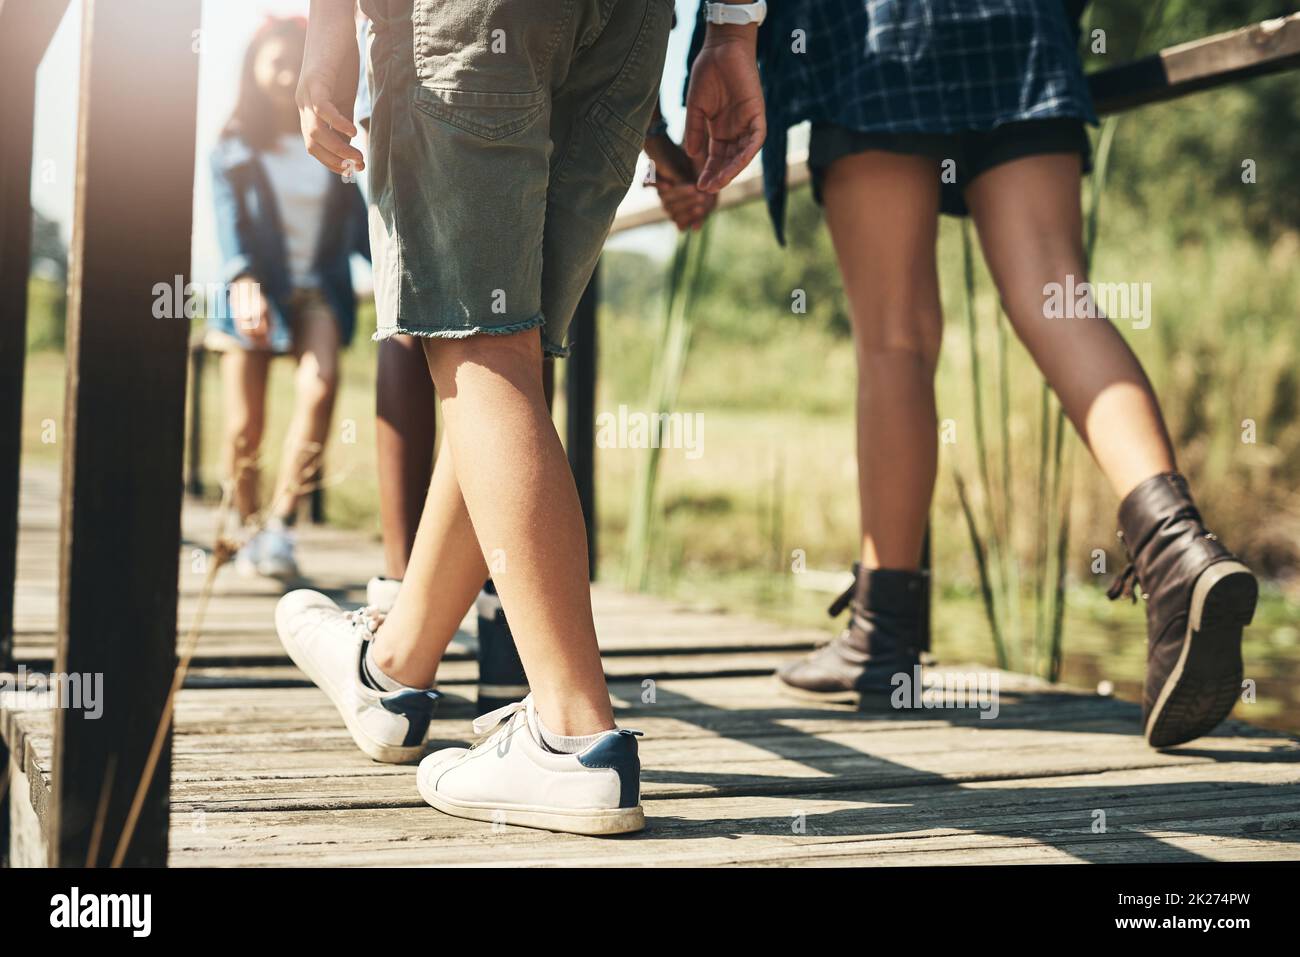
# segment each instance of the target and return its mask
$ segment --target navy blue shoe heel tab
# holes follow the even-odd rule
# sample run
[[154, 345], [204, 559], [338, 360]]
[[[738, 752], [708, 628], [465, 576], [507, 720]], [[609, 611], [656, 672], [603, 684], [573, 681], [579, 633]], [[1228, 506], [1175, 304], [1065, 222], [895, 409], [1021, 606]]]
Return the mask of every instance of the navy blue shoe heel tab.
[[578, 756], [579, 763], [588, 768], [610, 768], [618, 773], [620, 784], [620, 808], [636, 807], [639, 803], [639, 762], [637, 738], [641, 732], [621, 728], [617, 733], [607, 735]]

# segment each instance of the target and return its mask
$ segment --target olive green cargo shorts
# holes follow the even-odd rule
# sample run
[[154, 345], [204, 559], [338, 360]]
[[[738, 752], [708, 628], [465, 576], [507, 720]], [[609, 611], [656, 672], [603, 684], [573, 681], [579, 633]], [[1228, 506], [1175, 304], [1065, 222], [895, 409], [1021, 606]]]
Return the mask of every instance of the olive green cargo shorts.
[[398, 333], [445, 338], [508, 334], [539, 327], [546, 354], [564, 356], [567, 327], [591, 275], [618, 206], [627, 191], [657, 95], [672, 16], [672, 0], [362, 0], [372, 23], [368, 36], [368, 75], [373, 104], [370, 126], [370, 227], [374, 261], [378, 340]]

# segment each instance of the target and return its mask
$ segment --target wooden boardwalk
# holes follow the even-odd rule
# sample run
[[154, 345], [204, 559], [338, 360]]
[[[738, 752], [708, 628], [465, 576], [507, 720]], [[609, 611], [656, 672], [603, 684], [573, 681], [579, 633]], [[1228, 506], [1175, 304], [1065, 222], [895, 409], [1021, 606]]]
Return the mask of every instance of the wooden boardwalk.
[[[355, 749], [328, 701], [284, 657], [270, 625], [277, 589], [225, 569], [210, 607], [192, 674], [178, 701], [172, 777], [171, 863], [178, 866], [275, 865], [721, 865], [725, 864], [848, 865], [1300, 859], [1300, 741], [1228, 721], [1213, 736], [1164, 754], [1147, 749], [1138, 732], [1137, 706], [1002, 674], [998, 717], [984, 721], [975, 710], [933, 709], [914, 715], [808, 704], [775, 696], [769, 673], [825, 636], [596, 587], [594, 606], [620, 723], [642, 729], [643, 792], [649, 826], [641, 835], [594, 839], [461, 821], [429, 809], [416, 793], [413, 768], [376, 764]], [[53, 652], [58, 502], [54, 473], [30, 470], [25, 477], [19, 559], [17, 654], [29, 668], [49, 668]], [[10, 746], [14, 863], [42, 863], [41, 830], [52, 762], [52, 712], [10, 698], [0, 710], [0, 730]], [[342, 600], [360, 602], [365, 579], [381, 567], [379, 546], [354, 534], [308, 527], [300, 536], [303, 573]], [[439, 679], [449, 698], [429, 734], [436, 745], [467, 740], [475, 675], [471, 633], [457, 641]], [[191, 621], [213, 520], [211, 509], [189, 505], [185, 515], [180, 621]]]

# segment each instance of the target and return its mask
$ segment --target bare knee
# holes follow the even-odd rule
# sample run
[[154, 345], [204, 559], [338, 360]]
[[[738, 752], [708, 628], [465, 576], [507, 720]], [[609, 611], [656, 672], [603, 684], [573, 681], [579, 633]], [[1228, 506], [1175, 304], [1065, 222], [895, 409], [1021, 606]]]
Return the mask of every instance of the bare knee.
[[428, 338], [423, 343], [428, 364], [438, 392], [449, 397], [454, 394], [458, 382], [467, 373], [483, 372], [503, 378], [521, 388], [541, 385], [542, 355], [539, 330], [534, 329], [503, 335], [478, 334], [458, 339]]
[[301, 405], [314, 409], [332, 406], [337, 391], [339, 378], [337, 361], [330, 359], [323, 359], [313, 356], [301, 361], [296, 376], [296, 392], [298, 401]]
[[896, 304], [883, 304], [870, 310], [868, 315], [855, 316], [855, 343], [860, 365], [882, 361], [900, 361], [915, 365], [932, 376], [937, 367], [942, 340], [942, 316], [937, 305], [923, 306], [903, 302]]
[[1081, 250], [1067, 243], [1048, 244], [1033, 253], [1013, 275], [998, 277], [998, 289], [1002, 307], [1020, 340], [1028, 345], [1047, 329], [1051, 320], [1060, 317], [1052, 310], [1064, 307], [1067, 299], [1070, 310], [1074, 309], [1078, 300], [1088, 289], [1088, 275]]
[[263, 436], [263, 424], [261, 418], [249, 412], [229, 416], [226, 423], [225, 436], [227, 445], [237, 453], [246, 456], [255, 455], [260, 446]]

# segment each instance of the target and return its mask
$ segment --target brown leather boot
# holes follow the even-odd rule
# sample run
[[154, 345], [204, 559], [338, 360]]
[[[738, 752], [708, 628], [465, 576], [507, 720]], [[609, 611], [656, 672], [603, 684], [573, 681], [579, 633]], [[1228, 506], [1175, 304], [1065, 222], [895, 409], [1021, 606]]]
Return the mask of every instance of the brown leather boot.
[[848, 606], [852, 613], [849, 625], [837, 638], [806, 657], [783, 666], [776, 675], [780, 689], [795, 696], [820, 700], [860, 702], [864, 699], [886, 700], [894, 689], [893, 676], [901, 672], [912, 678], [919, 664], [928, 607], [928, 575], [912, 571], [881, 569], [864, 569], [854, 563], [855, 582], [833, 602], [828, 611], [835, 618]]
[[1128, 593], [1136, 602], [1135, 583], [1147, 604], [1148, 638], [1147, 674], [1143, 699], [1143, 719], [1147, 742], [1157, 749], [1183, 743], [1208, 733], [1230, 713], [1240, 692], [1243, 673], [1241, 651], [1242, 631], [1252, 620], [1259, 590], [1255, 576], [1205, 527], [1189, 493], [1185, 478], [1177, 473], [1161, 473], [1139, 484], [1121, 503], [1119, 520], [1130, 563], [1107, 593], [1112, 600]]

